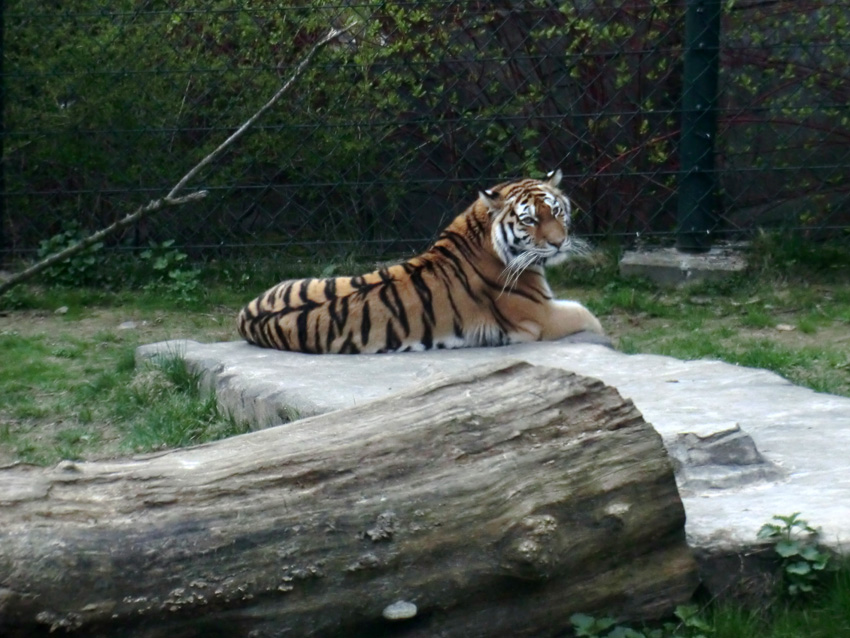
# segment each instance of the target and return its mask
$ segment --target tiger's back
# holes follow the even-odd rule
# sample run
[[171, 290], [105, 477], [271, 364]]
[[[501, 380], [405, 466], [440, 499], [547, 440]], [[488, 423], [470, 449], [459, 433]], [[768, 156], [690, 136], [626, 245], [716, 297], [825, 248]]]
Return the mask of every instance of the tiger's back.
[[560, 172], [549, 181], [527, 180], [498, 186], [480, 194], [479, 198], [450, 224], [428, 251], [407, 261], [358, 276], [283, 281], [247, 304], [238, 315], [238, 331], [248, 342], [265, 347], [309, 353], [372, 353], [499, 345], [532, 340], [557, 338], [585, 329], [602, 332], [594, 316], [576, 302], [553, 300], [542, 267], [561, 260], [569, 251], [569, 202], [557, 188]]

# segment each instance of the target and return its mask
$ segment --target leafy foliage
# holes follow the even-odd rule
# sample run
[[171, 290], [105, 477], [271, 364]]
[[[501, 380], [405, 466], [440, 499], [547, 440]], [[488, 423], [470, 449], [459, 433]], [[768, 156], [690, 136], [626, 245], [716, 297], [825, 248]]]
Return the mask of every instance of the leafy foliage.
[[[660, 0], [614, 3], [530, 1], [520, 12], [509, 2], [329, 3], [313, 0], [284, 8], [271, 0], [235, 1], [78, 0], [72, 8], [10, 0], [6, 4], [7, 130], [11, 132], [5, 158], [11, 247], [30, 248], [74, 218], [86, 229], [100, 227], [165, 187], [206, 154], [271, 95], [294, 62], [330, 26], [360, 20], [359, 28], [326, 51], [295, 89], [287, 108], [273, 111], [240, 146], [199, 177], [212, 197], [160, 216], [156, 224], [142, 224], [119, 241], [136, 246], [168, 240], [206, 250], [223, 243], [304, 244], [304, 255], [319, 241], [356, 241], [363, 252], [422, 245], [483, 182], [563, 167], [580, 208], [579, 231], [601, 233], [668, 233], [675, 228], [678, 120], [684, 5]], [[847, 182], [847, 48], [837, 36], [850, 20], [845, 3], [803, 0], [795, 4], [726, 2], [722, 59], [722, 102], [718, 160], [726, 221], [730, 229], [780, 223], [816, 228], [845, 221]]]
[[759, 531], [758, 538], [772, 542], [776, 552], [781, 558], [787, 591], [791, 596], [809, 595], [813, 593], [829, 563], [830, 557], [829, 553], [819, 548], [817, 541], [819, 532], [797, 513], [786, 516], [777, 515], [773, 517], [774, 523], [766, 523]]
[[183, 302], [191, 302], [196, 300], [201, 286], [200, 278], [201, 270], [187, 265], [187, 254], [173, 247], [175, 242], [171, 239], [158, 244], [152, 242], [149, 248], [140, 254], [140, 259], [147, 267], [145, 289], [151, 291], [162, 291]]
[[[48, 283], [55, 285], [74, 287], [96, 285], [103, 281], [105, 269], [104, 264], [103, 243], [99, 242], [70, 258], [56, 264], [47, 269], [43, 276]], [[78, 243], [87, 235], [76, 223], [71, 223], [61, 232], [39, 243], [38, 258], [44, 258]]]
[[714, 632], [713, 626], [703, 618], [697, 605], [679, 605], [673, 613], [679, 622], [665, 622], [659, 627], [646, 627], [639, 629], [617, 624], [616, 620], [609, 617], [597, 618], [584, 614], [573, 614], [570, 618], [577, 638], [705, 638]]
[[725, 103], [719, 127], [719, 153], [725, 164], [723, 184], [727, 206], [739, 209], [729, 215], [729, 223], [738, 226], [756, 218], [761, 225], [814, 229], [823, 226], [826, 220], [847, 224], [847, 141], [850, 131], [847, 105], [850, 100], [850, 77], [847, 48], [833, 35], [850, 28], [850, 12], [845, 4], [820, 0], [800, 0], [793, 2], [752, 3], [736, 1], [728, 2], [721, 64]]

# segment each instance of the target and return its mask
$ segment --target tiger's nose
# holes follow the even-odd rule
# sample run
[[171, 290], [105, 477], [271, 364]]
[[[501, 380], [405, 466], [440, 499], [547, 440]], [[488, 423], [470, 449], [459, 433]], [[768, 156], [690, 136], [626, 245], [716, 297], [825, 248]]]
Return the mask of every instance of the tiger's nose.
[[550, 233], [548, 237], [547, 235], [546, 242], [547, 244], [557, 249], [561, 249], [569, 240], [567, 233], [562, 230], [559, 232]]

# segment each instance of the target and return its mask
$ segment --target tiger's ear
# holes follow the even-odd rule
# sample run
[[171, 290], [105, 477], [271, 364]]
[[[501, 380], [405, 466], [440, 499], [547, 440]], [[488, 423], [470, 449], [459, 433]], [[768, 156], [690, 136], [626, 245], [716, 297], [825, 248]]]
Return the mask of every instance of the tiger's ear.
[[479, 191], [479, 200], [486, 208], [491, 215], [499, 209], [501, 204], [501, 195], [495, 191], [484, 189], [486, 190]]
[[560, 168], [552, 171], [547, 174], [547, 183], [549, 186], [556, 187], [560, 184], [563, 174]]

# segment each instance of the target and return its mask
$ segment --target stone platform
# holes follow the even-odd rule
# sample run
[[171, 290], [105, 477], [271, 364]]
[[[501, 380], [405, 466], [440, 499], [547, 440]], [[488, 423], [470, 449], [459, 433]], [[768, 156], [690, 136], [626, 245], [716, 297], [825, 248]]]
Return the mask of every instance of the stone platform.
[[604, 346], [575, 339], [504, 347], [382, 355], [308, 355], [267, 350], [239, 342], [203, 344], [192, 341], [170, 341], [139, 347], [136, 356], [141, 361], [163, 355], [179, 356], [204, 375], [205, 382], [216, 391], [221, 405], [235, 416], [265, 426], [360, 404], [419, 384], [439, 374], [448, 375], [497, 360], [523, 360], [538, 365], [557, 367], [600, 379], [631, 400], [663, 438], [676, 467], [677, 479], [687, 515], [688, 542], [699, 551], [744, 555], [755, 546], [758, 529], [773, 516], [798, 512], [813, 525], [821, 527], [823, 543], [846, 553], [850, 550], [850, 399], [824, 394], [794, 385], [774, 373], [710, 360], [684, 361], [657, 355], [627, 355]]
[[619, 268], [621, 276], [634, 276], [647, 278], [661, 285], [674, 285], [690, 283], [697, 281], [718, 281], [743, 272], [747, 266], [742, 245], [714, 246], [706, 253], [685, 253], [673, 248], [660, 248], [649, 250], [637, 250], [624, 253], [619, 264]]

